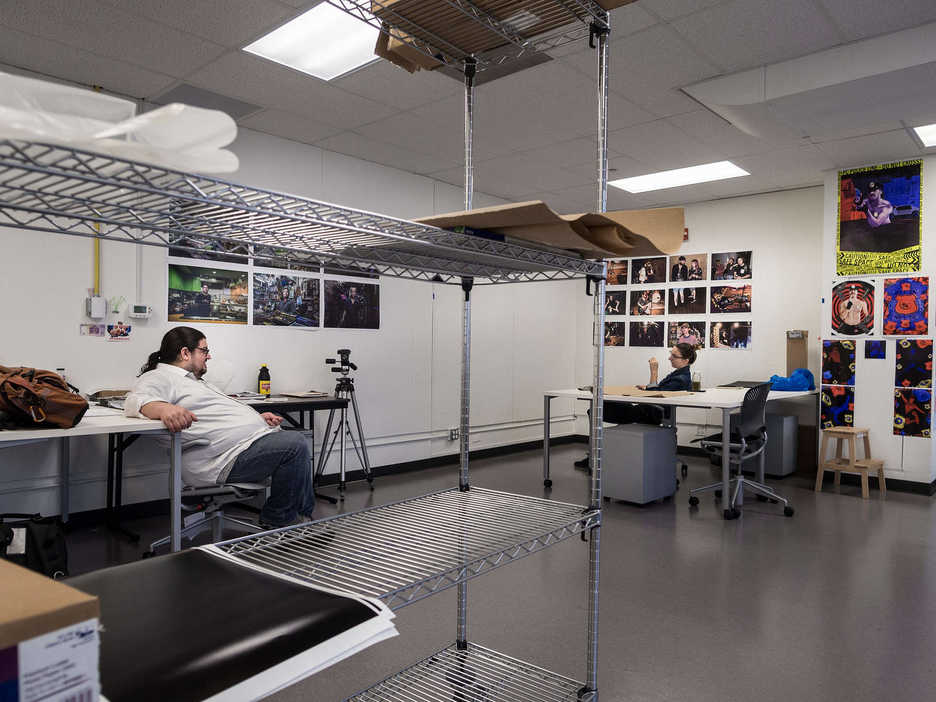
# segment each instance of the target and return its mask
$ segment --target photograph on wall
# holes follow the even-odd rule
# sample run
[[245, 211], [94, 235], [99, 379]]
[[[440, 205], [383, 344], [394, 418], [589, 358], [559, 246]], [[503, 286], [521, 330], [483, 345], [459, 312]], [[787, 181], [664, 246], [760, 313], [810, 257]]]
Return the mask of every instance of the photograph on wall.
[[626, 285], [628, 282], [628, 260], [614, 260], [608, 262], [608, 266], [606, 280], [606, 285]]
[[710, 312], [714, 314], [741, 313], [751, 313], [752, 291], [751, 284], [741, 286], [712, 286], [710, 294]]
[[667, 278], [666, 264], [667, 260], [666, 257], [654, 257], [652, 258], [637, 258], [631, 260], [631, 282], [635, 284], [649, 284], [654, 283], [661, 284], [666, 282]]
[[865, 340], [865, 359], [886, 359], [886, 342], [882, 340]]
[[930, 438], [931, 422], [931, 407], [932, 391], [928, 389], [904, 389], [896, 388], [894, 392], [894, 435]]
[[124, 323], [119, 320], [116, 324], [110, 325], [106, 325], [106, 337], [108, 341], [124, 341], [129, 340], [132, 332], [132, 326]]
[[656, 289], [630, 290], [630, 314], [638, 316], [657, 316], [665, 314], [665, 303], [666, 289]]
[[752, 322], [717, 322], [711, 323], [709, 336], [710, 348], [717, 349], [746, 349], [751, 348], [752, 340]]
[[821, 384], [826, 385], [843, 385], [854, 386], [856, 362], [855, 351], [855, 341], [836, 341], [824, 340], [822, 348], [822, 377]]
[[883, 303], [883, 335], [924, 335], [928, 333], [928, 277], [911, 277], [898, 279], [888, 278], [884, 280]]
[[606, 291], [605, 312], [606, 315], [627, 315], [627, 310], [626, 297], [627, 291]]
[[326, 280], [324, 284], [324, 326], [330, 328], [378, 329], [380, 320], [379, 305], [379, 284], [348, 281]]
[[604, 346], [617, 346], [622, 347], [626, 345], [627, 322], [605, 322], [604, 341]]
[[847, 280], [833, 286], [831, 299], [832, 317], [831, 326], [833, 334], [847, 336], [859, 336], [873, 334], [874, 322], [874, 285], [872, 281], [858, 280]]
[[635, 347], [662, 347], [664, 344], [664, 326], [663, 322], [645, 322], [630, 322], [630, 346]]
[[896, 345], [895, 380], [894, 385], [902, 388], [921, 387], [932, 388], [933, 356], [933, 341], [929, 339], [900, 339]]
[[679, 254], [670, 256], [668, 262], [669, 282], [673, 283], [677, 283], [689, 281], [703, 281], [707, 279], [707, 254]]
[[191, 322], [237, 324], [246, 324], [248, 316], [248, 272], [170, 264], [168, 268], [168, 321], [173, 322]]
[[705, 321], [679, 321], [679, 322], [668, 322], [668, 346], [671, 347], [679, 343], [686, 343], [698, 349], [705, 347]]
[[253, 273], [253, 325], [269, 326], [319, 327], [320, 280], [314, 278], [307, 278], [277, 274]]
[[713, 253], [711, 259], [711, 280], [719, 280], [752, 279], [752, 252], [749, 251]]
[[689, 314], [705, 314], [707, 310], [708, 289], [704, 287], [672, 287], [669, 292], [669, 313], [682, 315]]
[[821, 385], [821, 424], [823, 429], [845, 426], [853, 426], [854, 408], [854, 387], [829, 385]]
[[80, 336], [84, 336], [105, 337], [106, 333], [106, 327], [102, 324], [79, 324], [79, 332]]
[[836, 270], [837, 275], [854, 275], [921, 271], [921, 159], [839, 171], [839, 195]]

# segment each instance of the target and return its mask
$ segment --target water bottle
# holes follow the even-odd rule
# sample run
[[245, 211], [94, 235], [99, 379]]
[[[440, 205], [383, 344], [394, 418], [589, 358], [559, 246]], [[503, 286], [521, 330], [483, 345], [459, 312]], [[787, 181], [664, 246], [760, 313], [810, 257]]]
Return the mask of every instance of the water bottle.
[[259, 371], [258, 380], [258, 393], [267, 397], [269, 397], [271, 393], [271, 376], [266, 364], [262, 364]]

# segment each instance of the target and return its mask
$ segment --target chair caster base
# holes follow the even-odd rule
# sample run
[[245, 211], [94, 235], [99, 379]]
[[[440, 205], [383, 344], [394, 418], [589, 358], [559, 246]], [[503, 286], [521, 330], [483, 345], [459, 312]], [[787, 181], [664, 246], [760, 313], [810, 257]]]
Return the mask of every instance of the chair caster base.
[[694, 495], [689, 497], [689, 505], [692, 507], [697, 507], [699, 503], [699, 498]]
[[723, 516], [725, 520], [733, 520], [738, 519], [741, 515], [741, 510], [737, 508], [730, 509], [725, 509], [723, 512]]
[[785, 506], [784, 509], [784, 516], [788, 517], [792, 517], [793, 516], [795, 512], [794, 508], [793, 508], [789, 506]]
[[687, 464], [682, 464], [681, 467], [681, 474], [683, 478], [686, 478], [688, 473], [688, 468]]
[[543, 484], [545, 488], [551, 488], [553, 484], [552, 480], [548, 479], [547, 479], [543, 481]]

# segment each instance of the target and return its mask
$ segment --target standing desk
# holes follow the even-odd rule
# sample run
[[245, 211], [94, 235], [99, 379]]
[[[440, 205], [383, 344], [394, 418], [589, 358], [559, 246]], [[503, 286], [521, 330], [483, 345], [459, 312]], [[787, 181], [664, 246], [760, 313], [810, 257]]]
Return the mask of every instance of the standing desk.
[[[673, 422], [675, 426], [675, 407], [687, 407], [701, 409], [720, 409], [722, 413], [722, 441], [725, 446], [729, 443], [730, 429], [730, 415], [740, 408], [748, 388], [712, 388], [704, 391], [675, 397], [641, 397], [614, 395], [603, 395], [606, 402], [615, 402], [669, 406], [674, 408]], [[550, 401], [557, 396], [587, 401], [592, 401], [592, 394], [578, 389], [547, 390], [544, 394], [544, 448], [543, 471], [545, 487], [551, 485], [549, 460], [550, 450]], [[768, 402], [777, 400], [798, 398], [817, 394], [817, 390], [810, 391], [771, 391], [768, 396]], [[722, 495], [730, 495], [730, 452], [722, 451]]]

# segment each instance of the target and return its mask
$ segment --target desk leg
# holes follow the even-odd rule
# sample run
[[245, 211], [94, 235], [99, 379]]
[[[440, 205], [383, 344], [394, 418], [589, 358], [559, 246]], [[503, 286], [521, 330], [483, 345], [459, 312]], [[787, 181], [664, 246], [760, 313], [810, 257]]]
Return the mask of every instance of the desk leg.
[[552, 396], [544, 395], [544, 423], [543, 427], [544, 435], [544, 446], [543, 469], [544, 487], [548, 488], [552, 486], [552, 482], [550, 478], [550, 467], [549, 463], [550, 459], [550, 412]]
[[730, 452], [727, 448], [730, 442], [730, 421], [731, 411], [728, 407], [722, 409], [722, 429], [722, 497], [724, 509], [723, 513], [726, 519], [730, 519], [734, 513], [731, 508], [730, 475]]
[[62, 521], [67, 523], [69, 519], [70, 487], [70, 441], [68, 437], [62, 437], [59, 444], [60, 452], [60, 480], [61, 484], [60, 495], [60, 512]]
[[181, 548], [181, 532], [182, 526], [181, 503], [182, 480], [181, 475], [181, 440], [180, 433], [170, 433], [169, 463], [170, 517], [170, 544], [171, 552], [178, 552]]

